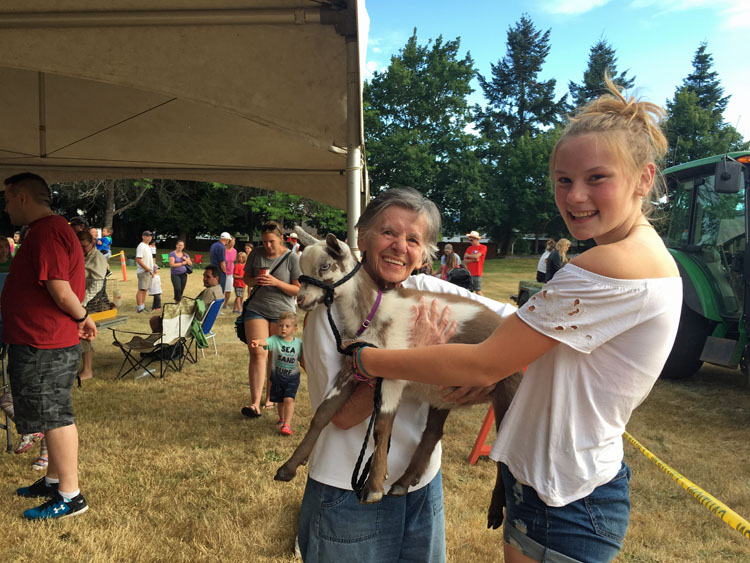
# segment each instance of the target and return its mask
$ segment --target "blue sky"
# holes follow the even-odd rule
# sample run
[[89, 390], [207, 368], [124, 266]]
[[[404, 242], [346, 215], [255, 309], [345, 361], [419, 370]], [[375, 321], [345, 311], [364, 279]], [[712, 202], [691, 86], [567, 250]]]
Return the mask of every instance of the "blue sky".
[[[692, 69], [692, 59], [701, 41], [706, 41], [726, 95], [732, 95], [724, 117], [750, 141], [750, 81], [747, 77], [747, 36], [750, 29], [750, 1], [744, 0], [592, 0], [530, 0], [526, 1], [482, 0], [451, 1], [445, 0], [366, 0], [366, 8], [370, 18], [366, 77], [389, 66], [391, 55], [397, 54], [416, 26], [420, 45], [441, 35], [446, 39], [461, 38], [461, 56], [469, 51], [480, 74], [489, 77], [491, 63], [495, 63], [505, 55], [508, 29], [526, 12], [538, 30], [550, 30], [550, 51], [541, 75], [543, 79], [556, 78], [558, 98], [568, 92], [568, 81], [581, 82], [591, 48], [602, 36], [617, 51], [617, 71], [629, 69], [628, 76], [636, 78], [634, 93], [639, 97], [664, 105]], [[481, 102], [483, 98], [479, 85], [475, 82], [474, 101]]]

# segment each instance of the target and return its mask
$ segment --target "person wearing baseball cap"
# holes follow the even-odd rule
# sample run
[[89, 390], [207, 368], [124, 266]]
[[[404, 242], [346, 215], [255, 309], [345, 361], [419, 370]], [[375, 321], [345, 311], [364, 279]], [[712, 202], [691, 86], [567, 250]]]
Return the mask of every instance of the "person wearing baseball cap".
[[481, 237], [478, 231], [473, 230], [465, 236], [467, 236], [471, 244], [467, 249], [464, 256], [464, 262], [472, 277], [473, 291], [479, 295], [483, 295], [482, 291], [482, 282], [483, 266], [488, 248], [480, 242]]
[[293, 245], [291, 251], [297, 254], [301, 254], [300, 246], [297, 233], [293, 232], [288, 236], [288, 242]]
[[137, 246], [135, 259], [137, 266], [136, 273], [138, 282], [136, 295], [137, 313], [142, 313], [145, 309], [145, 303], [154, 273], [154, 259], [149, 245], [151, 241], [153, 234], [149, 229], [142, 232], [142, 242]]
[[218, 267], [220, 272], [219, 279], [219, 286], [223, 289], [226, 285], [227, 268], [226, 257], [226, 247], [233, 237], [226, 231], [221, 233], [220, 238], [211, 245], [209, 252], [209, 256], [210, 264]]
[[69, 220], [69, 224], [73, 229], [74, 231], [79, 232], [83, 231], [86, 227], [86, 221], [82, 217], [78, 216], [74, 216]]

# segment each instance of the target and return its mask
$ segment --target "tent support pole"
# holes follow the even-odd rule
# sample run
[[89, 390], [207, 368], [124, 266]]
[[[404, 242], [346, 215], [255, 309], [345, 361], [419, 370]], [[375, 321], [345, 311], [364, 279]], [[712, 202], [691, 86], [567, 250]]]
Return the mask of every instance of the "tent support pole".
[[346, 170], [347, 216], [347, 230], [348, 244], [359, 258], [359, 250], [357, 246], [357, 231], [355, 226], [361, 213], [360, 200], [362, 172], [360, 96], [359, 74], [358, 70], [359, 62], [358, 42], [356, 37], [346, 37], [347, 57], [347, 147]]
[[38, 72], [38, 107], [39, 123], [38, 127], [39, 131], [39, 156], [43, 158], [47, 156], [46, 143], [46, 89], [45, 74], [42, 72]]

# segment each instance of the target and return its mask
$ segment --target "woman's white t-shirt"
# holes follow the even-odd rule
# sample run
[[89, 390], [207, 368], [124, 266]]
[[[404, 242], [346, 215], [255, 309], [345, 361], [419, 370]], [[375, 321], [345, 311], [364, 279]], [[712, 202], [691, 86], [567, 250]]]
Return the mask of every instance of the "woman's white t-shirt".
[[682, 303], [682, 282], [680, 277], [631, 280], [607, 278], [568, 264], [517, 312], [520, 319], [537, 331], [561, 343], [529, 365], [515, 397], [503, 420], [490, 455], [493, 460], [505, 463], [518, 480], [532, 487], [548, 506], [563, 506], [588, 495], [597, 487], [611, 480], [619, 470], [623, 456], [622, 434], [633, 410], [645, 399], [657, 379], [670, 352], [677, 331]]

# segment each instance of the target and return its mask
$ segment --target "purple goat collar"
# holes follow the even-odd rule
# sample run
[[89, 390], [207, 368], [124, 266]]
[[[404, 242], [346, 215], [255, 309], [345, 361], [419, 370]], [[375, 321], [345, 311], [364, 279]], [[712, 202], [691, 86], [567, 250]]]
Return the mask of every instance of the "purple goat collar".
[[356, 333], [355, 338], [360, 336], [370, 326], [371, 322], [375, 315], [381, 301], [382, 291], [379, 290], [376, 300], [369, 314]]

